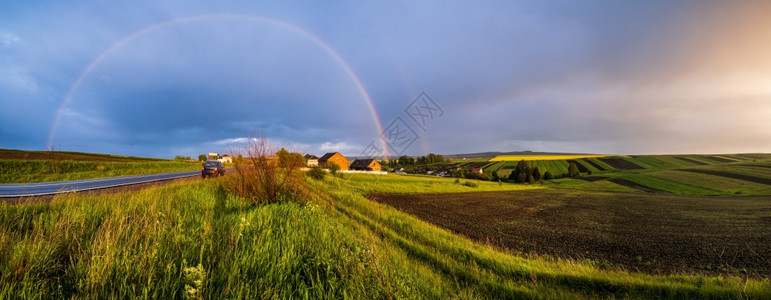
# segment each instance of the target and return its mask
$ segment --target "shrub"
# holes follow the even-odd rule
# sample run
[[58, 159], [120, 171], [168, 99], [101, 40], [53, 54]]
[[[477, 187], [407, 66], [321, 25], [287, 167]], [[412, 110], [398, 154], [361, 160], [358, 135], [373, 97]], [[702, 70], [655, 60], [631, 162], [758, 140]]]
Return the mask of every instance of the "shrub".
[[273, 155], [276, 151], [271, 146], [264, 135], [257, 139], [251, 139], [245, 150], [247, 155], [242, 159], [237, 159], [234, 165], [235, 169], [235, 176], [225, 185], [230, 192], [256, 203], [275, 203], [293, 199], [296, 200], [301, 198], [306, 190], [306, 182], [300, 170], [302, 166], [300, 161], [293, 159], [286, 160], [279, 164], [279, 159]]
[[337, 177], [338, 175], [338, 171], [340, 170], [340, 166], [337, 164], [333, 162], [331, 162], [328, 164], [328, 168], [330, 173], [333, 177]]
[[317, 166], [312, 166], [308, 172], [308, 175], [312, 178], [318, 180], [322, 180], [326, 177], [327, 172], [322, 169], [321, 167], [316, 165]]
[[467, 181], [462, 184], [463, 185], [468, 187], [477, 188], [479, 184], [472, 182]]
[[543, 177], [543, 179], [548, 180], [554, 179], [554, 177], [552, 173], [547, 170], [544, 174]]
[[567, 177], [576, 177], [580, 176], [580, 172], [577, 166], [574, 162], [571, 162], [569, 166]]

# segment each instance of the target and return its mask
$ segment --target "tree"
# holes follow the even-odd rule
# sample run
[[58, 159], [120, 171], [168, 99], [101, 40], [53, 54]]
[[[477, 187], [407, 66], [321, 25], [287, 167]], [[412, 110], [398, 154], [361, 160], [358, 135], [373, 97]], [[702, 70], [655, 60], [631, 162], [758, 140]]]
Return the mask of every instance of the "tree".
[[532, 175], [535, 181], [540, 181], [542, 177], [539, 168], [536, 166], [533, 168]]
[[500, 178], [498, 173], [497, 170], [493, 170], [492, 172], [491, 170], [491, 177], [493, 181], [500, 181]]
[[516, 175], [515, 182], [520, 183], [522, 183], [526, 181], [527, 177], [525, 174], [526, 173], [520, 173]]
[[328, 167], [330, 174], [334, 177], [338, 176], [337, 175], [337, 173], [340, 169], [340, 167], [337, 163], [331, 162], [328, 163]]
[[533, 170], [529, 162], [524, 160], [520, 160], [515, 168], [509, 176], [509, 179], [514, 181], [518, 183], [522, 183], [528, 181], [528, 176], [532, 176]]
[[299, 153], [294, 152], [290, 152], [283, 148], [281, 148], [276, 154], [278, 157], [278, 163], [279, 167], [286, 168], [290, 166], [294, 166], [301, 167], [305, 165], [304, 161], [304, 157]]
[[544, 173], [543, 178], [543, 179], [548, 180], [554, 179], [554, 177], [552, 173], [551, 174], [548, 170]]
[[205, 154], [201, 154], [198, 156], [198, 160], [201, 161], [205, 161], [207, 160], [207, 156]]
[[571, 162], [569, 166], [568, 173], [568, 177], [576, 177], [580, 176], [580, 172], [577, 166], [574, 162]]

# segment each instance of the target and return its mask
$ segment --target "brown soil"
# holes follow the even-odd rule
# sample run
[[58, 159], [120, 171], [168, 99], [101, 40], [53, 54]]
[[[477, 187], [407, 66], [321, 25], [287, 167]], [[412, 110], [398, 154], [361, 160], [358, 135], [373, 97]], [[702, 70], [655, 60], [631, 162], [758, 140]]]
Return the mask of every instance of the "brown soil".
[[616, 158], [599, 158], [597, 159], [609, 165], [614, 168], [621, 170], [623, 170], [644, 169], [644, 168], [636, 164], [622, 158], [614, 157]]
[[752, 277], [771, 277], [771, 204], [771, 197], [693, 197], [689, 196], [599, 193], [567, 190], [533, 190], [528, 191], [406, 195], [402, 194], [387, 194], [369, 195], [373, 200], [390, 205], [432, 223], [482, 242], [488, 242], [520, 253], [557, 256], [563, 258], [590, 259], [602, 266], [617, 267], [657, 274], [670, 273], [741, 274], [743, 268]]
[[705, 174], [719, 176], [731, 178], [753, 182], [762, 184], [771, 185], [771, 179], [752, 176], [748, 175], [733, 173], [722, 171], [713, 170], [697, 169], [683, 169], [679, 170], [689, 172]]
[[576, 160], [567, 160], [568, 163], [572, 163], [576, 164], [576, 165], [579, 170], [579, 172], [585, 173], [589, 171], [589, 170], [587, 167], [580, 163]]
[[649, 193], [672, 194], [669, 192], [665, 191], [638, 184], [634, 182], [625, 179], [619, 178], [609, 178], [608, 181], [621, 185], [629, 187], [648, 193]]
[[686, 157], [682, 157], [676, 156], [673, 158], [678, 159], [687, 162], [697, 165], [708, 165], [708, 164], [703, 162], [694, 160]]
[[595, 162], [589, 159], [582, 159], [582, 161], [584, 161], [588, 163], [594, 167], [601, 171], [606, 171], [608, 170]]

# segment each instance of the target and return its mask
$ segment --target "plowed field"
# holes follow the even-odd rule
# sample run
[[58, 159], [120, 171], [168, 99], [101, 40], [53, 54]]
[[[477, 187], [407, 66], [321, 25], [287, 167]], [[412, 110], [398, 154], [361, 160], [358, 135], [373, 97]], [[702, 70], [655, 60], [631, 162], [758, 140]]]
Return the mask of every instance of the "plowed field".
[[771, 275], [771, 197], [697, 197], [693, 196], [618, 194], [555, 190], [534, 190], [530, 191], [406, 195], [400, 194], [386, 194], [370, 195], [373, 200], [390, 205], [432, 223], [479, 241], [487, 242], [525, 254], [549, 255], [563, 258], [590, 259], [598, 264], [657, 274], [664, 273], [741, 274], [743, 268], [751, 277], [767, 277]]

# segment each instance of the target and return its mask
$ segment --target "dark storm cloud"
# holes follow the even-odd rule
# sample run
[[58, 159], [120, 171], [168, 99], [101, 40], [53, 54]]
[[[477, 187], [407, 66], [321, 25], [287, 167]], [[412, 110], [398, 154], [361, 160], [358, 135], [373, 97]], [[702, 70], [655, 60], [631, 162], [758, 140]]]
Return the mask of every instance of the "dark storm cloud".
[[[526, 150], [616, 153], [769, 151], [771, 135], [764, 122], [771, 113], [767, 82], [771, 77], [769, 23], [763, 15], [768, 5], [757, 1], [730, 6], [708, 1], [613, 3], [605, 1], [493, 2], [440, 2], [326, 5], [308, 3], [291, 5], [244, 2], [213, 3], [165, 2], [97, 3], [84, 1], [74, 4], [4, 3], [0, 16], [0, 147], [43, 149], [60, 102], [83, 70], [106, 49], [110, 49], [80, 82], [62, 112], [53, 140], [61, 149], [169, 157], [227, 150], [260, 133], [314, 153], [338, 150], [355, 155], [379, 134], [365, 102], [343, 66], [316, 41], [279, 23], [303, 28], [338, 52], [366, 87], [385, 126], [404, 113], [404, 108], [424, 90], [440, 104], [446, 114], [431, 122], [409, 154], [428, 152], [449, 153]], [[132, 37], [139, 29], [183, 17], [220, 14], [256, 15], [276, 21], [221, 17], [167, 24]], [[715, 143], [718, 138], [731, 143]]]

